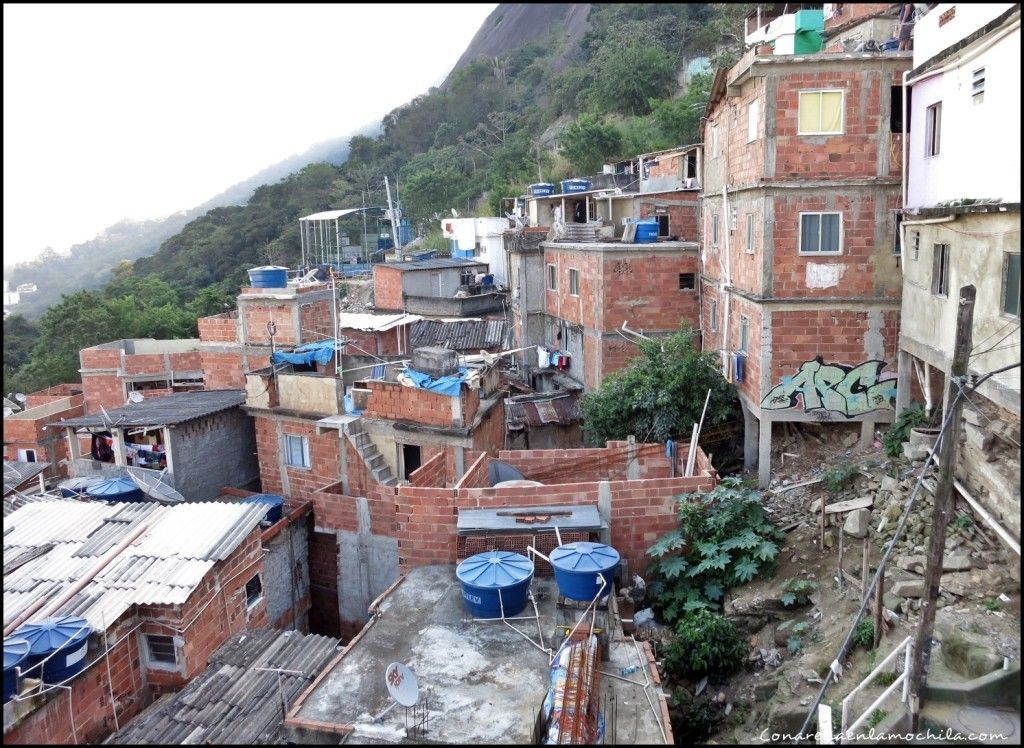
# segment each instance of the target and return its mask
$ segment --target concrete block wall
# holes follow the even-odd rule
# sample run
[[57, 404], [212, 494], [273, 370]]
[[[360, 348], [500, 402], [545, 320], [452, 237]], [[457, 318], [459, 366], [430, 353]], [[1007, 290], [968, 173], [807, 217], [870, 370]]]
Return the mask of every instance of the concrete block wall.
[[209, 499], [217, 496], [221, 487], [245, 485], [260, 476], [253, 419], [237, 407], [179, 425], [171, 430], [171, 443], [169, 447], [175, 478], [175, 487], [188, 499]]
[[399, 269], [387, 267], [384, 263], [374, 264], [373, 276], [374, 280], [374, 304], [377, 309], [382, 310], [401, 311], [404, 307], [402, 278], [403, 274]]
[[308, 614], [311, 600], [310, 583], [310, 523], [306, 514], [292, 521], [288, 521], [282, 529], [271, 537], [267, 538], [274, 528], [263, 531], [264, 565], [263, 587], [266, 598], [267, 620], [274, 629], [290, 629], [294, 620], [296, 630], [308, 631]]

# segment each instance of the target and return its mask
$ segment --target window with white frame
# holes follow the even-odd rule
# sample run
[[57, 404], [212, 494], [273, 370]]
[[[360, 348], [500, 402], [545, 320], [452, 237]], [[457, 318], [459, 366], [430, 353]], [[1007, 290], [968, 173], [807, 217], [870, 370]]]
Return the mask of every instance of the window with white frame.
[[941, 128], [941, 114], [942, 108], [941, 101], [931, 106], [926, 109], [925, 138], [925, 156], [934, 156], [939, 154], [940, 150]]
[[758, 137], [759, 113], [759, 100], [754, 99], [748, 106], [748, 123], [747, 142], [754, 142]]
[[985, 81], [985, 68], [983, 67], [972, 72], [972, 100], [975, 105], [983, 103], [984, 99]]
[[712, 299], [710, 304], [709, 317], [709, 327], [712, 332], [718, 332], [718, 303], [717, 299]]
[[798, 118], [798, 135], [823, 135], [842, 134], [844, 130], [844, 103], [845, 91], [840, 90], [826, 90], [804, 91], [799, 92]]
[[570, 268], [569, 273], [569, 294], [575, 296], [579, 296], [580, 289], [579, 284], [579, 273], [578, 269]]
[[933, 256], [932, 279], [931, 290], [933, 295], [947, 296], [949, 288], [949, 273], [950, 245], [946, 243], [937, 243], [933, 245]]
[[712, 246], [717, 248], [719, 241], [719, 217], [717, 213], [713, 213], [711, 217], [712, 221], [711, 231], [712, 237]]
[[1002, 291], [1001, 308], [1002, 313], [1020, 319], [1021, 257], [1020, 253], [1004, 253], [1003, 287]]
[[747, 354], [749, 341], [749, 318], [745, 316], [740, 316], [740, 351]]
[[755, 231], [755, 217], [753, 213], [749, 213], [746, 217], [746, 252], [750, 254], [754, 253]]
[[557, 290], [557, 267], [550, 263], [547, 267], [548, 283], [547, 285], [548, 289], [553, 291]]
[[842, 214], [838, 212], [801, 212], [800, 216], [799, 239], [799, 254], [840, 254], [842, 249]]
[[33, 463], [37, 461], [37, 454], [35, 449], [28, 448], [30, 449], [18, 449], [17, 453], [19, 462]]
[[257, 573], [245, 584], [246, 602], [247, 609], [250, 609], [261, 601], [263, 597], [262, 581], [259, 573]]
[[283, 440], [283, 444], [285, 464], [292, 467], [311, 468], [309, 453], [308, 437], [285, 434]]
[[172, 636], [145, 634], [147, 660], [150, 666], [154, 665], [164, 668], [176, 668], [178, 664], [177, 653], [177, 647]]

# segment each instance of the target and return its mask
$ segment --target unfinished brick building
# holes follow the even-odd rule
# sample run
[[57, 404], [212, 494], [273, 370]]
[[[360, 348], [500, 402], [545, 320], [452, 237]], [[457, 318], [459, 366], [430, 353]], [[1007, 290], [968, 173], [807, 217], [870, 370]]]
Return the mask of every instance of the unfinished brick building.
[[44, 478], [65, 478], [69, 476], [69, 446], [59, 429], [48, 429], [47, 427], [64, 419], [79, 416], [84, 413], [84, 398], [81, 387], [73, 385], [59, 385], [27, 395], [25, 403], [25, 409], [3, 417], [3, 459], [28, 463], [35, 462], [49, 463], [44, 472]]
[[185, 392], [203, 389], [205, 383], [198, 339], [158, 340], [148, 339], [120, 339], [80, 350], [80, 370], [86, 413], [99, 413], [101, 408], [117, 408], [126, 404], [130, 392], [138, 391], [145, 396], [157, 396], [178, 392]]
[[860, 422], [863, 441], [872, 438], [875, 424], [893, 420], [901, 285], [896, 226], [901, 180], [901, 76], [910, 66], [909, 52], [770, 54], [755, 46], [733, 68], [717, 72], [702, 129], [705, 146], [702, 204], [702, 294], [704, 347], [722, 355], [723, 373], [736, 384], [745, 413], [745, 464], [757, 463], [760, 483], [766, 486], [770, 477], [772, 424], [781, 421]]

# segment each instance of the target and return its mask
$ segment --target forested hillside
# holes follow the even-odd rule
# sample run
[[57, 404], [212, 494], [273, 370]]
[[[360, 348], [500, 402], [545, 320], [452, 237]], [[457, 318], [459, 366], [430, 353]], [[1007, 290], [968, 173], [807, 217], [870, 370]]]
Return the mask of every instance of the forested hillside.
[[[291, 266], [299, 261], [298, 217], [308, 212], [361, 204], [365, 192], [368, 204], [384, 205], [383, 176], [388, 175], [401, 196], [402, 209], [429, 243], [441, 244], [437, 218], [455, 208], [463, 215], [494, 214], [502, 197], [522, 193], [527, 183], [590, 173], [603, 162], [694, 141], [711, 75], [697, 75], [684, 95], [679, 95], [679, 72], [697, 56], [731, 55], [739, 38], [734, 33], [748, 4], [615, 4], [595, 5], [561, 14], [531, 15], [521, 6], [503, 3], [488, 18], [470, 48], [488, 56], [462, 61], [444, 83], [385, 116], [379, 136], [357, 135], [348, 141], [348, 159], [343, 165], [314, 164], [276, 184], [258, 187], [247, 205], [217, 208], [188, 223], [150, 256], [117, 268], [117, 278], [99, 293], [75, 293], [47, 311], [37, 325], [15, 318], [4, 322], [5, 338], [12, 336], [19, 356], [11, 356], [5, 339], [4, 389], [30, 390], [75, 377], [78, 348], [130, 334], [158, 337], [195, 335], [195, 315], [216, 312], [231, 303], [248, 267], [269, 262]], [[499, 30], [533, 17], [531, 29], [516, 29], [526, 43], [506, 51]], [[87, 307], [91, 324], [74, 331], [74, 315]]]

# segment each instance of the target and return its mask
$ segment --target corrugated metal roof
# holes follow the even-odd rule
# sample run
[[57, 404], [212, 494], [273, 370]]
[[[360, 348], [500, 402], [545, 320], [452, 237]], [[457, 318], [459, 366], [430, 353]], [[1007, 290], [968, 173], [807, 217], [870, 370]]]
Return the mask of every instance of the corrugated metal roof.
[[519, 401], [514, 399], [510, 400], [507, 406], [507, 421], [509, 425], [517, 427], [524, 425], [532, 427], [537, 427], [553, 423], [561, 425], [568, 425], [581, 419], [576, 396], [564, 396], [547, 400]]
[[228, 390], [205, 390], [175, 393], [142, 401], [107, 411], [107, 419], [101, 413], [63, 420], [53, 425], [77, 427], [132, 426], [176, 425], [210, 415], [242, 404], [245, 400], [245, 390], [232, 389]]
[[471, 320], [457, 321], [423, 320], [414, 324], [410, 330], [410, 344], [412, 348], [427, 346], [439, 346], [461, 351], [476, 351], [482, 349], [499, 348], [503, 349], [510, 346], [508, 323], [504, 320]]
[[[233, 636], [214, 653], [206, 670], [179, 692], [155, 702], [104, 742], [112, 744], [157, 744], [170, 745], [190, 743], [226, 744], [266, 744], [287, 742], [283, 731], [282, 696], [289, 707], [339, 651], [340, 641], [329, 637], [288, 632], [257, 630]], [[293, 672], [280, 674], [258, 668], [278, 668]]]
[[51, 462], [19, 462], [4, 460], [3, 467], [3, 481], [5, 497], [23, 484], [34, 478], [50, 466]]
[[[148, 503], [128, 504], [100, 502], [47, 501], [30, 504], [11, 514], [4, 522], [4, 619], [6, 624], [41, 598], [52, 599], [93, 567], [96, 561], [141, 524], [147, 525], [146, 532], [123, 550], [95, 578], [55, 613], [82, 615], [97, 629], [113, 623], [125, 610], [136, 604], [170, 605], [184, 603], [218, 561], [228, 557], [260, 523], [266, 508], [256, 504], [208, 502], [162, 506]], [[32, 550], [44, 551], [33, 557]]]
[[404, 313], [398, 314], [382, 314], [338, 312], [338, 329], [353, 329], [363, 331], [386, 331], [396, 327], [417, 322], [422, 319], [422, 316]]
[[462, 258], [433, 258], [423, 260], [395, 262], [376, 265], [375, 267], [383, 267], [395, 269], [403, 272], [413, 270], [429, 270], [471, 267], [486, 267], [489, 263]]

